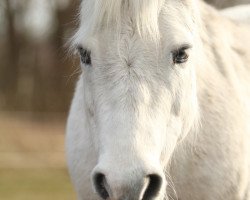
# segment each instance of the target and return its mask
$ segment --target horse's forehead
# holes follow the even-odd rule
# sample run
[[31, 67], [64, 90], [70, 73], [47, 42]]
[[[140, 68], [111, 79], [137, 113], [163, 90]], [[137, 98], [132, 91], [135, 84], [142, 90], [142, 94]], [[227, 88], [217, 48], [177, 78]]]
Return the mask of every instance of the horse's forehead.
[[[112, 10], [100, 10], [104, 13], [102, 14], [97, 15], [90, 13], [88, 7], [91, 6], [83, 2], [84, 7], [81, 12], [81, 24], [79, 29], [73, 39], [73, 46], [77, 46], [81, 44], [87, 48], [91, 49], [101, 45], [103, 48], [107, 49], [107, 45], [117, 49], [117, 44], [121, 41], [126, 41], [128, 44], [132, 41], [140, 41], [143, 37], [144, 43], [148, 44], [151, 41], [165, 44], [163, 40], [167, 41], [167, 46], [178, 46], [178, 43], [189, 43], [190, 38], [190, 32], [192, 32], [193, 14], [189, 9], [190, 6], [182, 4], [182, 1], [168, 0], [157, 15], [152, 14], [158, 11], [156, 10], [151, 10], [151, 14], [152, 15], [148, 14], [135, 16], [135, 14], [125, 9], [127, 7], [122, 7], [121, 13], [118, 12], [113, 15], [114, 19], [110, 19], [110, 23], [106, 21], [101, 18], [107, 16], [103, 14], [107, 12], [112, 12]], [[157, 17], [150, 21], [150, 17], [152, 18]], [[145, 28], [140, 29], [140, 27], [147, 27]], [[118, 23], [111, 23], [116, 21]], [[110, 13], [109, 17], [112, 18]]]
[[184, 44], [190, 44], [190, 46], [193, 46], [194, 40], [194, 34], [189, 28], [182, 26], [175, 25], [171, 26], [171, 23], [166, 26], [160, 27], [160, 32], [161, 36], [160, 41], [156, 42], [151, 38], [143, 37], [139, 34], [134, 26], [128, 18], [122, 27], [119, 33], [118, 33], [111, 27], [101, 31], [97, 34], [93, 35], [86, 40], [85, 39], [86, 43], [90, 44], [90, 49], [94, 49], [97, 48], [102, 50], [106, 52], [110, 50], [110, 51], [114, 52], [122, 50], [126, 50], [135, 51], [134, 53], [141, 52], [147, 52], [149, 49], [151, 56], [158, 48], [164, 48], [165, 50], [178, 47]]
[[[130, 0], [126, 1], [118, 0], [91, 0], [93, 1], [87, 0], [82, 2], [81, 17], [81, 29], [86, 29], [82, 31], [86, 35], [90, 35], [94, 33], [99, 32], [104, 28], [111, 27], [114, 31], [120, 29], [115, 27], [122, 27], [128, 24], [133, 24], [133, 29], [139, 31], [141, 36], [142, 35], [146, 36], [150, 35], [150, 37], [155, 39], [159, 39], [160, 34], [159, 27], [163, 21], [181, 21], [180, 16], [187, 11], [186, 7], [193, 7], [185, 4], [180, 0], [167, 0], [169, 1], [161, 0]], [[161, 22], [161, 20], [164, 16], [164, 18]], [[185, 2], [188, 1], [190, 0], [185, 0]]]

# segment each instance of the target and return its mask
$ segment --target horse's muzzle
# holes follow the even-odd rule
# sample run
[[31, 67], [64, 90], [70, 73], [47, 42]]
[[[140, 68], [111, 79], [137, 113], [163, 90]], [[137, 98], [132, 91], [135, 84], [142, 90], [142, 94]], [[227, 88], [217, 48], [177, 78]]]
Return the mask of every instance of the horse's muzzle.
[[139, 174], [141, 175], [135, 174], [128, 174], [124, 181], [124, 178], [114, 177], [114, 180], [106, 174], [97, 171], [93, 173], [93, 185], [95, 190], [100, 197], [105, 200], [107, 199], [114, 200], [152, 200], [156, 198], [159, 194], [163, 186], [163, 179], [161, 175], [156, 173], [149, 174], [145, 175]]

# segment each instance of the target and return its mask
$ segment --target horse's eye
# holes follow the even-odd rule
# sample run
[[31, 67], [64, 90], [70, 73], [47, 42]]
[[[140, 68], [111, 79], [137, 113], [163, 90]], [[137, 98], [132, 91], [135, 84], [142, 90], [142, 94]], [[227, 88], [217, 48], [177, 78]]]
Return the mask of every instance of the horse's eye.
[[80, 58], [82, 63], [87, 65], [91, 65], [91, 53], [90, 51], [85, 49], [81, 47], [78, 47], [78, 51], [80, 55]]
[[188, 53], [187, 51], [188, 47], [183, 47], [179, 49], [174, 51], [172, 54], [173, 54], [173, 63], [176, 64], [181, 64], [187, 62], [187, 61], [189, 57]]

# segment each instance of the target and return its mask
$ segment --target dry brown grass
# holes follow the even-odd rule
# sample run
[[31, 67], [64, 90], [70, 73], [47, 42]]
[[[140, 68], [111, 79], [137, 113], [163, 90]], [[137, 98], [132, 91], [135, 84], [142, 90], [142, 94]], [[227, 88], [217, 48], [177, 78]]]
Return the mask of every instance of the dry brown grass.
[[17, 113], [14, 114], [10, 113], [2, 113], [0, 116], [0, 168], [21, 168], [54, 167], [56, 168], [61, 167], [65, 167], [64, 144], [64, 139], [65, 119], [64, 115], [40, 115], [40, 117], [37, 116]]

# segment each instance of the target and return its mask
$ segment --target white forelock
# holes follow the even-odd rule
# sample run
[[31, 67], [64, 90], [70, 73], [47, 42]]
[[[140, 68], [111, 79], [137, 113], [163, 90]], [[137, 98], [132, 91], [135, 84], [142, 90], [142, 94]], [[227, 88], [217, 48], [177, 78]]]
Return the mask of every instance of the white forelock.
[[78, 36], [81, 35], [81, 38], [86, 38], [89, 36], [110, 25], [118, 31], [119, 31], [123, 21], [124, 17], [128, 14], [133, 24], [138, 31], [141, 36], [149, 36], [153, 39], [157, 39], [159, 36], [158, 17], [161, 10], [164, 4], [165, 0], [84, 0], [81, 4], [80, 18], [81, 22], [80, 28], [72, 40], [77, 40]]

